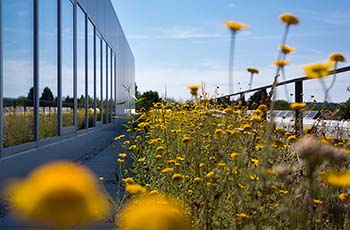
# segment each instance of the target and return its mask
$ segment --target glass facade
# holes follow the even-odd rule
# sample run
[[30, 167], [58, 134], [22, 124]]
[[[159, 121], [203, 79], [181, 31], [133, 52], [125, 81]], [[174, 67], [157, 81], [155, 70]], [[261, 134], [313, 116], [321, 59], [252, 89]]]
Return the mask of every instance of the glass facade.
[[61, 0], [61, 13], [62, 11], [61, 24], [62, 28], [61, 33], [62, 45], [61, 51], [62, 73], [61, 79], [62, 89], [61, 97], [62, 103], [62, 127], [70, 127], [74, 125], [74, 62], [74, 42], [73, 37], [74, 33], [73, 16], [74, 16], [73, 5], [70, 0]]
[[[0, 87], [1, 115], [0, 124], [1, 132], [0, 157], [6, 154], [18, 152], [45, 144], [48, 140], [59, 140], [67, 134], [113, 122], [112, 118], [115, 113], [119, 85], [133, 83], [134, 77], [125, 74], [117, 87], [117, 50], [125, 54], [124, 59], [133, 64], [133, 57], [110, 1], [104, 1], [92, 0], [88, 1], [54, 0], [1, 0], [1, 21], [0, 25], [1, 33], [0, 45], [1, 51]], [[126, 71], [121, 68], [120, 73], [133, 73], [133, 70]], [[99, 3], [99, 8], [92, 7]], [[126, 98], [120, 97], [120, 102]], [[127, 83], [124, 79], [129, 79]]]
[[57, 0], [38, 0], [39, 8], [39, 21], [38, 19], [39, 27], [39, 95], [39, 127], [40, 139], [57, 136], [58, 132], [58, 115], [57, 108], [58, 92], [57, 59]]
[[95, 105], [95, 82], [94, 61], [94, 27], [90, 21], [88, 23], [88, 38], [87, 36], [88, 42], [87, 56], [88, 58], [88, 69], [87, 67], [88, 73], [88, 85], [87, 83], [88, 91], [88, 127], [94, 127], [94, 123]]
[[77, 114], [78, 122], [77, 126], [78, 130], [86, 128], [86, 117], [87, 113], [86, 106], [86, 15], [80, 7], [77, 7], [77, 89], [78, 109]]
[[101, 48], [102, 42], [101, 37], [97, 32], [95, 35], [96, 41], [95, 39], [96, 55], [96, 120], [97, 122], [101, 122], [102, 118], [102, 91], [101, 86], [102, 88], [101, 80], [102, 82], [102, 77], [101, 70], [102, 72], [101, 64], [102, 60], [101, 59], [102, 54], [101, 52]]
[[107, 100], [108, 96], [107, 91], [107, 73], [106, 68], [107, 70], [107, 64], [106, 60], [107, 56], [106, 53], [107, 49], [106, 48], [106, 44], [104, 40], [102, 40], [101, 53], [102, 53], [101, 57], [102, 61], [101, 69], [102, 67], [102, 96], [103, 94], [102, 103], [102, 108], [103, 124], [106, 124], [107, 122], [106, 118], [107, 116]]
[[33, 26], [34, 17], [33, 19], [34, 6], [32, 0], [23, 0], [19, 1], [9, 0], [2, 0], [2, 16], [3, 46], [2, 44], [3, 52], [3, 110], [2, 118], [3, 124], [3, 148], [34, 141], [34, 99], [35, 95], [34, 90], [33, 58], [34, 52], [33, 42], [34, 36]]
[[111, 48], [109, 48], [110, 56], [109, 68], [108, 70], [110, 71], [109, 78], [109, 95], [110, 93], [109, 102], [109, 123], [110, 123], [112, 118], [113, 98], [113, 89], [112, 91], [113, 85], [113, 56]]

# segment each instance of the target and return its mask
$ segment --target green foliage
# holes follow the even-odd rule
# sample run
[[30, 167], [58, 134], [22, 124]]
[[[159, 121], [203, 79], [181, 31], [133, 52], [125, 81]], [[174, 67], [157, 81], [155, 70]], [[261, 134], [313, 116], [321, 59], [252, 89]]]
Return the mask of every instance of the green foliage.
[[287, 101], [283, 100], [276, 100], [275, 103], [275, 109], [278, 110], [290, 110], [289, 103]]
[[40, 98], [40, 100], [44, 101], [48, 101], [49, 102], [54, 101], [54, 96], [50, 88], [49, 87], [45, 87]]
[[250, 97], [248, 101], [248, 105], [249, 109], [255, 109], [261, 104], [266, 101], [267, 97], [267, 94], [266, 89], [264, 89], [256, 92]]
[[350, 97], [346, 102], [342, 103], [339, 104], [337, 108], [338, 112], [337, 113], [338, 118], [341, 119], [350, 119]]
[[[312, 110], [316, 110], [318, 111], [322, 110], [335, 111], [337, 109], [338, 105], [337, 103], [321, 102], [317, 103], [313, 103], [312, 106]], [[308, 104], [310, 104], [309, 102]]]
[[136, 110], [138, 110], [142, 108], [148, 110], [152, 107], [154, 103], [161, 102], [162, 100], [159, 95], [157, 91], [154, 91], [150, 90], [138, 95], [137, 99], [138, 103], [135, 104], [136, 108]]

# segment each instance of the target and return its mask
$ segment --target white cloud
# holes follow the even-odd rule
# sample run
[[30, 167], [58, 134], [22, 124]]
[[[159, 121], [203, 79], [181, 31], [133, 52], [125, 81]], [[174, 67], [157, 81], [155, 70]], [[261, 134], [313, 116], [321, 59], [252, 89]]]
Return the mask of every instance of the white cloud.
[[228, 37], [226, 33], [225, 34], [215, 33], [201, 29], [201, 28], [185, 26], [173, 26], [171, 27], [156, 27], [148, 28], [145, 34], [139, 34], [129, 35], [128, 38], [131, 39], [135, 39], [135, 40], [139, 39], [143, 40], [148, 39], [154, 40], [155, 39], [165, 40], [186, 39], [198, 39], [219, 38], [223, 38]]

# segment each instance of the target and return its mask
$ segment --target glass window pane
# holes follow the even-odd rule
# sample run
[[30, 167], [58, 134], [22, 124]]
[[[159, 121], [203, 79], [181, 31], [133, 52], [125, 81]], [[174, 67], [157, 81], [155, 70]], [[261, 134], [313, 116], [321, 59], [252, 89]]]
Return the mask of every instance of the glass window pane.
[[57, 4], [56, 0], [39, 0], [39, 127], [40, 139], [43, 139], [56, 136], [58, 132], [57, 93]]
[[99, 37], [96, 32], [96, 109], [97, 107], [96, 112], [97, 121], [101, 121], [101, 115], [102, 117], [101, 108], [102, 110], [101, 103], [101, 93], [102, 95], [101, 88], [101, 65], [101, 41], [100, 37]]
[[109, 120], [108, 118], [109, 123], [111, 123], [112, 105], [112, 86], [113, 82], [112, 81], [113, 77], [111, 76], [113, 76], [112, 71], [112, 52], [111, 48], [108, 48], [109, 52], [109, 64], [108, 68], [109, 72], [109, 111], [108, 116]]
[[78, 130], [83, 129], [85, 128], [86, 106], [86, 101], [85, 88], [86, 84], [85, 75], [85, 53], [86, 55], [85, 44], [86, 39], [85, 32], [85, 14], [79, 6], [77, 9], [77, 87], [78, 109], [77, 113], [78, 117]]
[[108, 61], [106, 61], [106, 60], [108, 56], [106, 53], [107, 51], [107, 46], [104, 40], [103, 39], [102, 52], [102, 66], [103, 72], [102, 76], [103, 80], [102, 83], [103, 101], [103, 106], [102, 110], [103, 114], [103, 124], [106, 124], [107, 122], [107, 100], [108, 96], [107, 87], [107, 66]]
[[5, 148], [11, 146], [34, 141], [34, 121], [33, 102], [34, 98], [33, 69], [33, 0], [27, 0], [16, 1], [10, 0], [2, 0], [3, 8], [1, 13], [3, 20], [3, 108], [3, 144]]
[[88, 98], [89, 112], [88, 114], [89, 118], [89, 122], [88, 127], [93, 127], [94, 125], [94, 99], [94, 27], [90, 21], [89, 20], [88, 27]]
[[74, 72], [73, 66], [74, 64], [73, 53], [73, 43], [74, 45], [73, 36], [73, 5], [70, 0], [62, 0], [62, 36], [62, 98], [62, 127], [74, 126]]
[[111, 99], [112, 107], [111, 105], [112, 116], [116, 115], [115, 114], [115, 102], [116, 104], [115, 99], [115, 55], [113, 55], [112, 58], [112, 76], [111, 74], [112, 78], [112, 101]]

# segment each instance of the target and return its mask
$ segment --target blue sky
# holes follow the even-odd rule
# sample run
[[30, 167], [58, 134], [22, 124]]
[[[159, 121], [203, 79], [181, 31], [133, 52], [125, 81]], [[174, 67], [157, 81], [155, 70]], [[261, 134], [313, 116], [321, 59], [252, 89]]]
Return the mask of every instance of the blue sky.
[[[330, 53], [335, 51], [344, 53], [348, 61], [339, 66], [345, 66], [349, 64], [350, 43], [348, 41], [350, 37], [350, 2], [342, 0], [286, 0], [282, 1], [270, 0], [169, 0], [112, 0], [122, 26], [132, 48], [136, 62], [136, 82], [140, 91], [155, 90], [164, 96], [166, 86], [167, 96], [177, 99], [186, 99], [190, 97], [186, 87], [191, 84], [205, 83], [207, 92], [212, 94], [216, 86], [220, 86], [220, 93], [228, 94], [228, 72], [229, 32], [223, 25], [223, 20], [236, 20], [247, 24], [251, 29], [239, 33], [236, 42], [234, 73], [234, 91], [248, 89], [249, 76], [246, 70], [247, 66], [260, 69], [260, 74], [254, 78], [253, 87], [272, 83], [274, 71], [273, 63], [276, 58], [284, 27], [277, 17], [285, 12], [291, 12], [301, 20], [299, 25], [291, 28], [288, 38], [287, 44], [296, 48], [296, 53], [290, 55], [291, 62], [286, 69], [287, 79], [303, 76], [303, 65], [327, 60]], [[350, 92], [345, 91], [349, 83], [350, 72], [338, 76], [337, 82], [331, 92], [331, 101], [343, 101], [350, 97]], [[306, 102], [313, 94], [320, 102], [325, 97], [319, 81], [307, 81], [304, 85]], [[286, 98], [283, 88], [277, 91], [280, 98]], [[287, 86], [290, 93], [294, 90], [292, 86]], [[330, 84], [330, 77], [326, 83]]]

